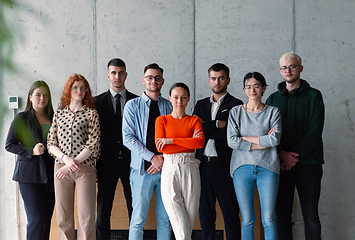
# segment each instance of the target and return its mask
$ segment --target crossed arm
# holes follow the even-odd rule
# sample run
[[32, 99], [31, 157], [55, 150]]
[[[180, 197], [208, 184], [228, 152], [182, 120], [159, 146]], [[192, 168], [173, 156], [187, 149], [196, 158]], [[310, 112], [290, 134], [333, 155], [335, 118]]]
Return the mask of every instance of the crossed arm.
[[[251, 147], [250, 150], [258, 150], [267, 149], [267, 147], [263, 147], [259, 145], [259, 137], [257, 137], [245, 136], [240, 138], [243, 140], [251, 143]], [[269, 130], [268, 135], [269, 135], [275, 132], [275, 128], [273, 128]]]

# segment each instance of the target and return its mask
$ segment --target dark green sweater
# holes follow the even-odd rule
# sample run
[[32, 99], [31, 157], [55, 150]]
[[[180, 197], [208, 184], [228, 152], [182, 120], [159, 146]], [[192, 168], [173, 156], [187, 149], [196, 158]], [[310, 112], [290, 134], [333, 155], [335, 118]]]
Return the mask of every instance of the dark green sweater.
[[298, 94], [281, 94], [281, 90], [285, 89], [286, 83], [284, 82], [279, 83], [278, 87], [278, 91], [270, 95], [266, 102], [269, 105], [278, 107], [281, 113], [282, 123], [282, 130], [281, 141], [278, 150], [291, 151], [299, 154], [299, 162], [296, 164], [323, 164], [324, 160], [322, 134], [324, 123], [324, 119], [325, 113], [323, 100], [320, 91], [311, 87], [306, 81], [301, 79], [301, 85]]

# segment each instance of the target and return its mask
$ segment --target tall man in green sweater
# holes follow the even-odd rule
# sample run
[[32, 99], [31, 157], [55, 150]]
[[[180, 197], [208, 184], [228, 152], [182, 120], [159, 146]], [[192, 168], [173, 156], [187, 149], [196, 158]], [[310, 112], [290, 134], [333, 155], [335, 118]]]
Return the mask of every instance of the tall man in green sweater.
[[324, 123], [324, 105], [321, 93], [316, 89], [312, 88], [308, 82], [300, 78], [300, 74], [303, 70], [302, 61], [300, 57], [294, 53], [285, 53], [280, 60], [280, 72], [285, 81], [278, 84], [278, 91], [270, 95], [266, 102], [269, 105], [278, 107], [281, 113], [282, 121], [282, 131], [281, 142], [278, 148], [278, 152], [281, 163], [280, 183], [279, 188], [276, 206], [278, 240], [292, 240], [292, 213], [295, 187], [297, 188], [302, 210], [305, 227], [305, 240], [321, 240], [321, 226], [318, 211], [318, 204], [321, 190], [322, 166], [324, 162], [323, 149], [322, 134]]

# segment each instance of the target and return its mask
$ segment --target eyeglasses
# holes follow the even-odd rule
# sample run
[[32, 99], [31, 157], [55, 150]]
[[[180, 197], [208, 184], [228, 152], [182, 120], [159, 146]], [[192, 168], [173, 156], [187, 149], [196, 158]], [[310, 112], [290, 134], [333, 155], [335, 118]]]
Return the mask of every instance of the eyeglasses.
[[160, 76], [156, 76], [148, 75], [149, 76], [144, 76], [144, 78], [145, 78], [149, 81], [153, 81], [151, 80], [155, 79], [155, 81], [159, 82], [163, 80], [164, 79]]
[[280, 70], [283, 72], [286, 72], [288, 68], [290, 72], [295, 70], [296, 68], [300, 66], [301, 65], [296, 66], [292, 65], [288, 67], [284, 66], [279, 68], [281, 69]]
[[261, 89], [261, 85], [259, 85], [257, 84], [252, 86], [248, 85], [243, 88], [243, 89], [247, 91], [249, 91], [253, 88], [256, 92], [257, 91]]
[[78, 88], [80, 87], [75, 86], [73, 88], [72, 86], [72, 91], [75, 91], [80, 90], [82, 92], [86, 92], [87, 91], [87, 87], [85, 86]]

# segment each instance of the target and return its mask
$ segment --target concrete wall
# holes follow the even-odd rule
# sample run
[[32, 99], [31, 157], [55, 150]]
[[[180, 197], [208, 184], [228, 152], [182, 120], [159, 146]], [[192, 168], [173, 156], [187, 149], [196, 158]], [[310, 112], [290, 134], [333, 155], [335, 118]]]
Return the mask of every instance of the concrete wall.
[[[168, 89], [174, 82], [183, 81], [191, 87], [192, 97], [188, 108], [191, 113], [195, 101], [211, 94], [207, 81], [207, 70], [214, 62], [223, 62], [230, 67], [232, 80], [228, 91], [245, 101], [246, 97], [242, 88], [242, 77], [249, 71], [260, 71], [266, 78], [269, 85], [264, 98], [276, 90], [276, 84], [282, 80], [278, 70], [278, 60], [285, 51], [296, 51], [303, 59], [304, 70], [301, 76], [322, 92], [326, 108], [326, 119], [323, 137], [325, 148], [325, 161], [322, 193], [320, 203], [320, 213], [323, 239], [355, 239], [355, 209], [352, 204], [355, 200], [355, 192], [352, 187], [355, 171], [353, 151], [354, 143], [354, 97], [355, 81], [351, 78], [355, 75], [354, 56], [355, 25], [353, 15], [355, 2], [351, 0], [326, 1], [304, 0], [273, 0], [269, 1], [255, 0], [229, 0], [211, 1], [186, 0], [164, 1], [159, 0], [109, 1], [84, 0], [72, 1], [30, 1], [18, 0], [18, 5], [4, 9], [8, 24], [13, 28], [14, 58], [16, 72], [0, 71], [1, 95], [5, 104], [9, 95], [18, 95], [22, 101], [19, 111], [23, 111], [29, 84], [38, 79], [44, 79], [51, 88], [54, 107], [58, 104], [64, 82], [74, 71], [83, 75], [90, 81], [94, 95], [106, 91], [109, 86], [106, 76], [106, 64], [112, 57], [120, 57], [126, 61], [128, 74], [126, 88], [140, 95], [144, 89], [141, 81], [144, 66], [155, 61], [164, 68], [165, 85], [162, 94], [167, 97]], [[14, 163], [14, 155], [5, 152], [3, 146], [0, 150], [0, 239], [25, 239], [26, 220], [20, 197], [18, 210], [19, 220], [17, 228], [16, 208], [16, 184], [11, 180]], [[14, 113], [1, 108], [2, 123], [0, 141], [2, 146]], [[295, 207], [295, 240], [304, 239], [302, 217], [298, 203]], [[9, 54], [5, 48], [3, 54]]]

